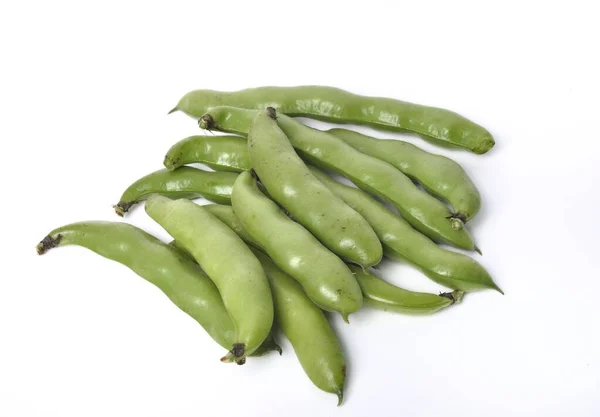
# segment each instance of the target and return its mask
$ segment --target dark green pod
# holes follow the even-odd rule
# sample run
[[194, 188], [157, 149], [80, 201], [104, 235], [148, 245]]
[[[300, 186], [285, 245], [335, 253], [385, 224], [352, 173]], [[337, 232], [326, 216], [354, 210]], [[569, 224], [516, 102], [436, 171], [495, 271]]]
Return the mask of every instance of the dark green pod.
[[393, 285], [374, 275], [363, 270], [363, 269], [353, 265], [348, 266], [354, 274], [361, 288], [365, 305], [379, 310], [395, 312], [414, 315], [425, 315], [434, 313], [461, 301], [463, 297], [464, 292], [460, 291], [455, 291], [451, 293], [445, 293], [438, 295], [426, 293], [410, 291]]
[[159, 194], [174, 199], [184, 198], [191, 199], [202, 197], [210, 201], [221, 204], [230, 204], [231, 189], [238, 174], [230, 172], [211, 172], [189, 167], [182, 167], [172, 171], [164, 169], [149, 174], [137, 180], [124, 191], [119, 202], [114, 207], [116, 213], [121, 216], [128, 212], [130, 208], [154, 194]]
[[195, 118], [199, 118], [212, 106], [233, 106], [249, 109], [264, 109], [270, 106], [289, 116], [302, 116], [335, 123], [347, 123], [364, 125], [385, 130], [414, 133], [437, 144], [448, 144], [467, 149], [477, 154], [483, 154], [490, 150], [495, 144], [493, 137], [485, 128], [452, 111], [439, 108], [425, 106], [388, 98], [361, 96], [334, 87], [318, 86], [298, 86], [296, 87], [260, 87], [231, 92], [225, 92], [210, 90], [196, 90], [185, 94], [171, 112], [179, 110]]

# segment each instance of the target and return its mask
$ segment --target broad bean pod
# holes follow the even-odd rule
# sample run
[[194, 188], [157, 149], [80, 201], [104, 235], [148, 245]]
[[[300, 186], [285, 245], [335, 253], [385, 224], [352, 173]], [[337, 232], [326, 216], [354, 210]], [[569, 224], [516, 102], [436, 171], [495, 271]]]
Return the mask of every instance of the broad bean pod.
[[491, 133], [481, 126], [452, 111], [439, 108], [425, 106], [388, 98], [361, 96], [334, 87], [318, 86], [299, 86], [295, 87], [261, 87], [229, 92], [209, 90], [195, 90], [185, 94], [171, 111], [181, 111], [195, 118], [201, 117], [212, 106], [234, 106], [249, 109], [264, 109], [270, 106], [289, 116], [301, 116], [330, 122], [358, 124], [385, 130], [414, 133], [437, 144], [447, 144], [467, 149], [477, 154], [484, 154], [493, 147], [495, 142]]

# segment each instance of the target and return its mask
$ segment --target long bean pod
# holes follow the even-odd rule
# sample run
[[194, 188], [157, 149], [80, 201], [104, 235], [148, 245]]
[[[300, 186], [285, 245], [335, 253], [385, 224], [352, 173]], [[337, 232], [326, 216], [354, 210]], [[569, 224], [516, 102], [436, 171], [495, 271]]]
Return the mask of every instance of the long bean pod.
[[181, 111], [195, 118], [201, 117], [212, 106], [233, 106], [251, 109], [264, 109], [268, 107], [274, 107], [280, 112], [288, 115], [306, 117], [337, 123], [346, 123], [359, 124], [386, 130], [414, 133], [435, 143], [448, 144], [468, 149], [477, 154], [483, 154], [490, 150], [495, 144], [493, 137], [485, 128], [452, 111], [439, 108], [425, 106], [388, 98], [361, 96], [334, 87], [316, 86], [299, 86], [295, 87], [261, 87], [229, 92], [209, 90], [195, 90], [185, 94], [171, 112]]
[[[277, 117], [277, 123], [299, 155], [312, 164], [332, 170], [344, 176], [366, 191], [390, 201], [412, 226], [435, 241], [449, 244], [462, 249], [475, 250], [475, 245], [466, 228], [454, 229], [451, 221], [452, 214], [446, 205], [434, 197], [418, 189], [411, 180], [396, 168], [385, 162], [362, 153], [335, 136], [306, 126], [280, 113]], [[247, 135], [253, 120], [260, 113], [255, 110], [248, 110], [231, 107], [215, 107], [201, 117], [199, 124], [201, 128], [217, 130], [242, 135]]]
[[[235, 327], [226, 309], [216, 286], [195, 263], [177, 250], [137, 227], [125, 223], [98, 221], [89, 221], [66, 225], [53, 230], [37, 245], [37, 250], [40, 255], [55, 247], [73, 245], [84, 247], [106, 258], [122, 264], [158, 288], [179, 308], [197, 321], [218, 344], [227, 349], [234, 343]], [[272, 350], [282, 351], [270, 335], [254, 353], [257, 357]]]

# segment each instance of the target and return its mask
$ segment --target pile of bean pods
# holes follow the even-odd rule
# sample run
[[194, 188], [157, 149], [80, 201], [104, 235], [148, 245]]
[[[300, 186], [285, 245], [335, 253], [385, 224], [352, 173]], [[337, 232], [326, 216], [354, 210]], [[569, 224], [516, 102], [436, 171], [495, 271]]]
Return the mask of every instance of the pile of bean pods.
[[[37, 246], [39, 255], [57, 246], [78, 245], [123, 264], [162, 290], [179, 308], [195, 319], [226, 352], [221, 361], [242, 364], [250, 357], [281, 350], [272, 336], [275, 325], [288, 338], [306, 374], [318, 388], [337, 395], [341, 405], [346, 374], [345, 358], [339, 342], [323, 311], [338, 312], [345, 321], [364, 306], [401, 313], [430, 314], [462, 301], [464, 293], [490, 288], [502, 292], [479, 262], [463, 254], [437, 246], [442, 243], [466, 250], [479, 251], [465, 225], [481, 209], [480, 193], [458, 163], [399, 140], [381, 140], [338, 127], [324, 132], [307, 126], [291, 117], [300, 116], [331, 122], [364, 125], [385, 130], [414, 133], [426, 139], [465, 148], [480, 155], [494, 146], [492, 135], [482, 127], [453, 112], [390, 99], [360, 96], [332, 87], [304, 86], [300, 87], [264, 87], [232, 92], [197, 90], [184, 95], [175, 108], [197, 119], [200, 128], [234, 135], [193, 135], [171, 146], [164, 159], [165, 168], [145, 176], [130, 184], [114, 207], [120, 217], [144, 199], [146, 212], [176, 240], [166, 244], [137, 227], [121, 222], [88, 221], [66, 225], [50, 232]], [[410, 262], [432, 280], [452, 290], [438, 295], [409, 291], [386, 282], [371, 271], [385, 256]], [[330, 177], [326, 171], [341, 175], [357, 186], [348, 186]], [[190, 201], [200, 196], [215, 203], [202, 206]], [[203, 170], [184, 165], [201, 163], [215, 171]], [[381, 203], [381, 199], [397, 209], [397, 213]]]

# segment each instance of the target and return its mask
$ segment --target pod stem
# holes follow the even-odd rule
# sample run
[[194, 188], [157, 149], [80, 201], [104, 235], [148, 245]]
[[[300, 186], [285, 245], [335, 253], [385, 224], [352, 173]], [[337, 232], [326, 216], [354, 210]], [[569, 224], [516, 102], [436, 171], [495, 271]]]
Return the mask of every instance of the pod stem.
[[465, 294], [465, 292], [460, 290], [454, 290], [456, 291], [448, 292], [444, 292], [439, 294], [440, 297], [443, 297], [448, 299], [452, 301], [451, 305], [456, 304], [460, 304], [462, 301]]
[[120, 202], [115, 205], [113, 205], [113, 207], [117, 215], [121, 216], [119, 217], [124, 217], [124, 214], [128, 212], [131, 207], [136, 203], [135, 201], [129, 202], [120, 201]]
[[234, 362], [239, 365], [243, 365], [246, 361], [245, 350], [245, 343], [234, 343], [232, 349], [224, 356], [220, 360], [225, 363], [229, 363]]
[[269, 117], [273, 119], [273, 120], [277, 120], [277, 113], [275, 108], [273, 107], [267, 107], [266, 110], [268, 113]]
[[464, 214], [460, 213], [455, 213], [451, 215], [446, 218], [450, 219], [452, 229], [456, 231], [462, 230], [464, 226], [467, 221], [467, 217]]
[[42, 255], [52, 248], [57, 247], [62, 239], [62, 234], [58, 234], [54, 237], [53, 237], [49, 235], [44, 238], [36, 247], [36, 248], [38, 255]]
[[206, 113], [198, 120], [198, 124], [201, 129], [204, 130], [213, 130], [215, 126], [215, 121], [213, 117], [210, 114]]

